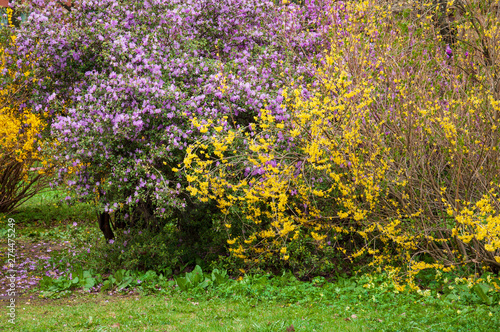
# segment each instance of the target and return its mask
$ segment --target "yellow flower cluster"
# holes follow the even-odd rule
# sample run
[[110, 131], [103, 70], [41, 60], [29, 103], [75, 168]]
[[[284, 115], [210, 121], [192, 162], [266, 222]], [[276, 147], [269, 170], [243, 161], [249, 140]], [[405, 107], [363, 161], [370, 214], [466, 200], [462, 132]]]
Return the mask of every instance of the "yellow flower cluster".
[[[17, 87], [12, 85], [3, 87], [0, 91], [0, 120], [3, 125], [0, 129], [0, 151], [2, 155], [2, 159], [11, 158], [19, 162], [29, 159], [36, 159], [39, 157], [37, 149], [37, 135], [44, 129], [45, 125], [40, 117], [30, 112], [29, 110], [19, 111], [19, 102], [16, 103], [12, 97], [16, 93]], [[3, 71], [6, 65], [3, 48], [0, 45], [0, 71]], [[30, 69], [25, 67], [24, 74], [26, 80], [30, 75]], [[8, 74], [11, 78], [15, 77], [16, 72], [9, 70]], [[11, 42], [15, 44], [16, 36], [11, 36]]]
[[[500, 267], [500, 203], [498, 196], [500, 177], [498, 144], [500, 140], [500, 89], [491, 78], [499, 74], [498, 60], [487, 59], [474, 48], [466, 52], [450, 54], [437, 37], [433, 16], [419, 17], [412, 23], [379, 6], [374, 1], [346, 2], [344, 16], [350, 18], [349, 25], [341, 22], [332, 25], [330, 45], [323, 65], [317, 68], [316, 84], [306, 86], [310, 96], [304, 98], [302, 89], [291, 86], [283, 90], [283, 104], [291, 118], [286, 121], [277, 121], [269, 110], [262, 109], [251, 129], [222, 131], [205, 141], [200, 141], [188, 150], [184, 165], [192, 194], [204, 200], [214, 199], [227, 217], [223, 224], [230, 237], [231, 252], [248, 264], [256, 260], [293, 259], [293, 252], [286, 249], [293, 241], [306, 239], [320, 249], [328, 244], [352, 259], [365, 255], [373, 257], [370, 265], [391, 272], [394, 281], [405, 275], [410, 288], [417, 289], [412, 279], [420, 270], [431, 269], [449, 271], [458, 265], [479, 263], [486, 267]], [[485, 23], [482, 38], [490, 51], [500, 54], [498, 24]], [[464, 23], [461, 27], [464, 40], [478, 40], [478, 32], [472, 33], [473, 26]], [[435, 260], [434, 264], [416, 260], [418, 251]], [[227, 125], [224, 118], [220, 124], [193, 124], [197, 127]], [[345, 237], [361, 239], [355, 242], [341, 241]], [[284, 148], [283, 135], [291, 144]]]
[[10, 158], [19, 162], [22, 162], [28, 159], [38, 158], [37, 143], [36, 145], [37, 136], [44, 127], [44, 124], [39, 117], [29, 112], [25, 112], [20, 116], [14, 112], [11, 108], [7, 107], [0, 108], [0, 121], [3, 125], [0, 129], [0, 152], [2, 156], [1, 159]]
[[[3, 78], [4, 85], [0, 91], [0, 134], [0, 175], [3, 180], [2, 187], [2, 195], [5, 199], [0, 206], [0, 210], [7, 211], [14, 207], [23, 199], [30, 196], [43, 183], [41, 174], [46, 171], [46, 164], [41, 155], [42, 148], [44, 143], [40, 135], [46, 126], [46, 122], [38, 115], [33, 113], [28, 109], [21, 110], [19, 106], [22, 101], [21, 81], [31, 79], [31, 68], [23, 68], [20, 81], [16, 71], [8, 68], [7, 73]], [[4, 45], [0, 44], [0, 73], [7, 67], [5, 56]], [[6, 42], [15, 44], [16, 38], [12, 34]], [[16, 77], [16, 83], [8, 83], [13, 82]], [[36, 166], [37, 171], [33, 170]]]

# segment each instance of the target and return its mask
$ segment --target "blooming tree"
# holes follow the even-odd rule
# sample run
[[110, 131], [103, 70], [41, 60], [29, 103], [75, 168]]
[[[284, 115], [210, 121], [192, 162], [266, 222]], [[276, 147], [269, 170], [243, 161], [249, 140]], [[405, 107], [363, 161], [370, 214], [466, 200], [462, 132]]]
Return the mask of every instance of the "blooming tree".
[[125, 207], [139, 207], [143, 217], [167, 216], [169, 211], [185, 208], [184, 180], [175, 171], [175, 167], [182, 161], [187, 147], [198, 137], [208, 138], [215, 133], [249, 125], [262, 109], [269, 110], [279, 122], [287, 119], [286, 109], [281, 106], [283, 85], [300, 79], [305, 85], [314, 73], [311, 63], [320, 59], [326, 38], [328, 19], [324, 14], [329, 1], [310, 1], [303, 6], [275, 4], [266, 0], [205, 0], [201, 1], [155, 0], [142, 2], [109, 0], [85, 1], [74, 2], [74, 10], [68, 12], [57, 6], [38, 1], [29, 4], [29, 21], [20, 28], [17, 53], [34, 61], [39, 79], [34, 85], [33, 95], [26, 105], [38, 112], [52, 114], [51, 130], [58, 143], [54, 158], [66, 166], [59, 168], [57, 184], [65, 179], [78, 198], [89, 201], [97, 199], [106, 213]]

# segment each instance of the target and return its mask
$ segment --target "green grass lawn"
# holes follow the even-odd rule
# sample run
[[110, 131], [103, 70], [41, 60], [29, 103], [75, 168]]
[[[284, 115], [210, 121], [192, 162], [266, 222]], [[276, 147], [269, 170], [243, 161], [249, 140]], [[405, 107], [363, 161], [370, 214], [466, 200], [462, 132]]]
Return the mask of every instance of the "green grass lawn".
[[77, 331], [81, 330], [102, 331], [114, 330], [121, 331], [283, 331], [293, 325], [296, 331], [337, 331], [345, 330], [354, 331], [362, 329], [364, 324], [355, 320], [350, 322], [345, 321], [333, 308], [326, 307], [304, 306], [283, 307], [275, 303], [262, 303], [252, 304], [224, 299], [196, 300], [179, 296], [171, 297], [147, 296], [117, 297], [117, 298], [99, 296], [71, 299], [62, 299], [46, 303], [40, 302], [28, 305], [22, 305], [16, 330], [21, 331]]
[[495, 324], [483, 309], [461, 307], [460, 312], [452, 306], [437, 307], [423, 302], [405, 304], [405, 300], [379, 305], [372, 303], [359, 303], [351, 307], [336, 303], [330, 305], [314, 303], [295, 305], [285, 305], [275, 302], [234, 300], [223, 298], [189, 297], [185, 294], [170, 296], [109, 296], [99, 295], [77, 296], [55, 300], [20, 301], [18, 309], [16, 325], [12, 326], [4, 320], [0, 324], [1, 330], [24, 331], [262, 331], [498, 331], [500, 326]]
[[64, 190], [58, 189], [45, 189], [24, 203], [12, 213], [8, 216], [14, 218], [19, 225], [32, 227], [39, 226], [47, 228], [64, 222], [75, 221], [89, 220], [96, 221], [96, 213], [91, 205], [77, 202], [71, 205], [65, 204], [65, 199], [68, 195]]

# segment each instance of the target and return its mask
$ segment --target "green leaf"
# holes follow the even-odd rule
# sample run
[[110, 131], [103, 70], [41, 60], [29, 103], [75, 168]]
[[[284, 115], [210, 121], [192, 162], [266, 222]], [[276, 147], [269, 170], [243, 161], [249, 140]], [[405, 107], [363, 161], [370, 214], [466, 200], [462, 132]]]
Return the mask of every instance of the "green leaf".
[[212, 272], [212, 280], [215, 286], [216, 285], [222, 285], [228, 279], [227, 275], [227, 271], [223, 270], [224, 271], [217, 270], [219, 269], [214, 269]]
[[175, 278], [177, 284], [182, 291], [184, 291], [188, 290], [188, 285], [189, 283], [187, 279], [183, 277], [179, 277]]
[[112, 288], [112, 282], [109, 280], [105, 280], [103, 283], [103, 284], [100, 290], [101, 290], [101, 292], [105, 291]]
[[73, 273], [77, 278], [82, 279], [84, 278], [83, 270], [82, 270], [81, 266], [76, 266], [74, 269]]
[[48, 287], [48, 291], [52, 292], [56, 292], [60, 291], [60, 288], [57, 286], [55, 285], [51, 285], [53, 286]]
[[40, 282], [40, 286], [43, 290], [43, 288], [47, 288], [54, 284], [54, 280], [51, 278], [47, 276], [43, 276], [42, 280]]
[[491, 297], [487, 296], [486, 294], [489, 289], [489, 286], [485, 284], [476, 284], [472, 289], [486, 304], [491, 305], [492, 301]]
[[210, 279], [205, 279], [203, 282], [198, 285], [198, 287], [202, 288], [203, 289], [207, 288], [212, 282]]
[[124, 275], [123, 274], [123, 270], [119, 270], [115, 272], [114, 277], [118, 283], [121, 283], [123, 280]]
[[85, 283], [84, 287], [87, 291], [88, 290], [91, 288], [95, 286], [95, 279], [90, 277], [85, 279]]
[[118, 290], [119, 289], [123, 289], [127, 287], [131, 284], [134, 279], [133, 277], [125, 277], [122, 282], [117, 285]]
[[203, 279], [203, 272], [200, 266], [198, 265], [196, 265], [196, 266], [192, 272], [191, 273], [191, 279], [194, 286], [198, 285]]

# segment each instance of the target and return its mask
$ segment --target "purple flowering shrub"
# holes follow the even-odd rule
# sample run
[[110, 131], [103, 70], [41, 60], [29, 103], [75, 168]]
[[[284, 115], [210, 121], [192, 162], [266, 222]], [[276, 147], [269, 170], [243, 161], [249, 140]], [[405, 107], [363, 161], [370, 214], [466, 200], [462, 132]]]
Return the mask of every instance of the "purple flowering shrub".
[[38, 80], [34, 83], [32, 96], [26, 105], [36, 111], [52, 114], [51, 133], [59, 145], [54, 158], [65, 166], [60, 168], [55, 186], [65, 181], [79, 199], [90, 201], [97, 200], [108, 213], [126, 207], [138, 207], [142, 216], [168, 216], [170, 211], [185, 208], [184, 179], [173, 170], [183, 159], [187, 147], [198, 138], [206, 139], [216, 132], [249, 125], [264, 107], [271, 112], [277, 121], [285, 121], [289, 116], [281, 105], [283, 85], [293, 82], [310, 83], [315, 71], [314, 63], [321, 60], [327, 39], [328, 23], [327, 10], [330, 0], [309, 1], [303, 6], [291, 5], [283, 6], [264, 0], [207, 0], [201, 1], [157, 0], [141, 2], [131, 1], [102, 0], [98, 1], [76, 1], [69, 14], [53, 3], [45, 4], [39, 0], [27, 5], [30, 13], [27, 24], [22, 25], [18, 33], [18, 54], [35, 62]]

